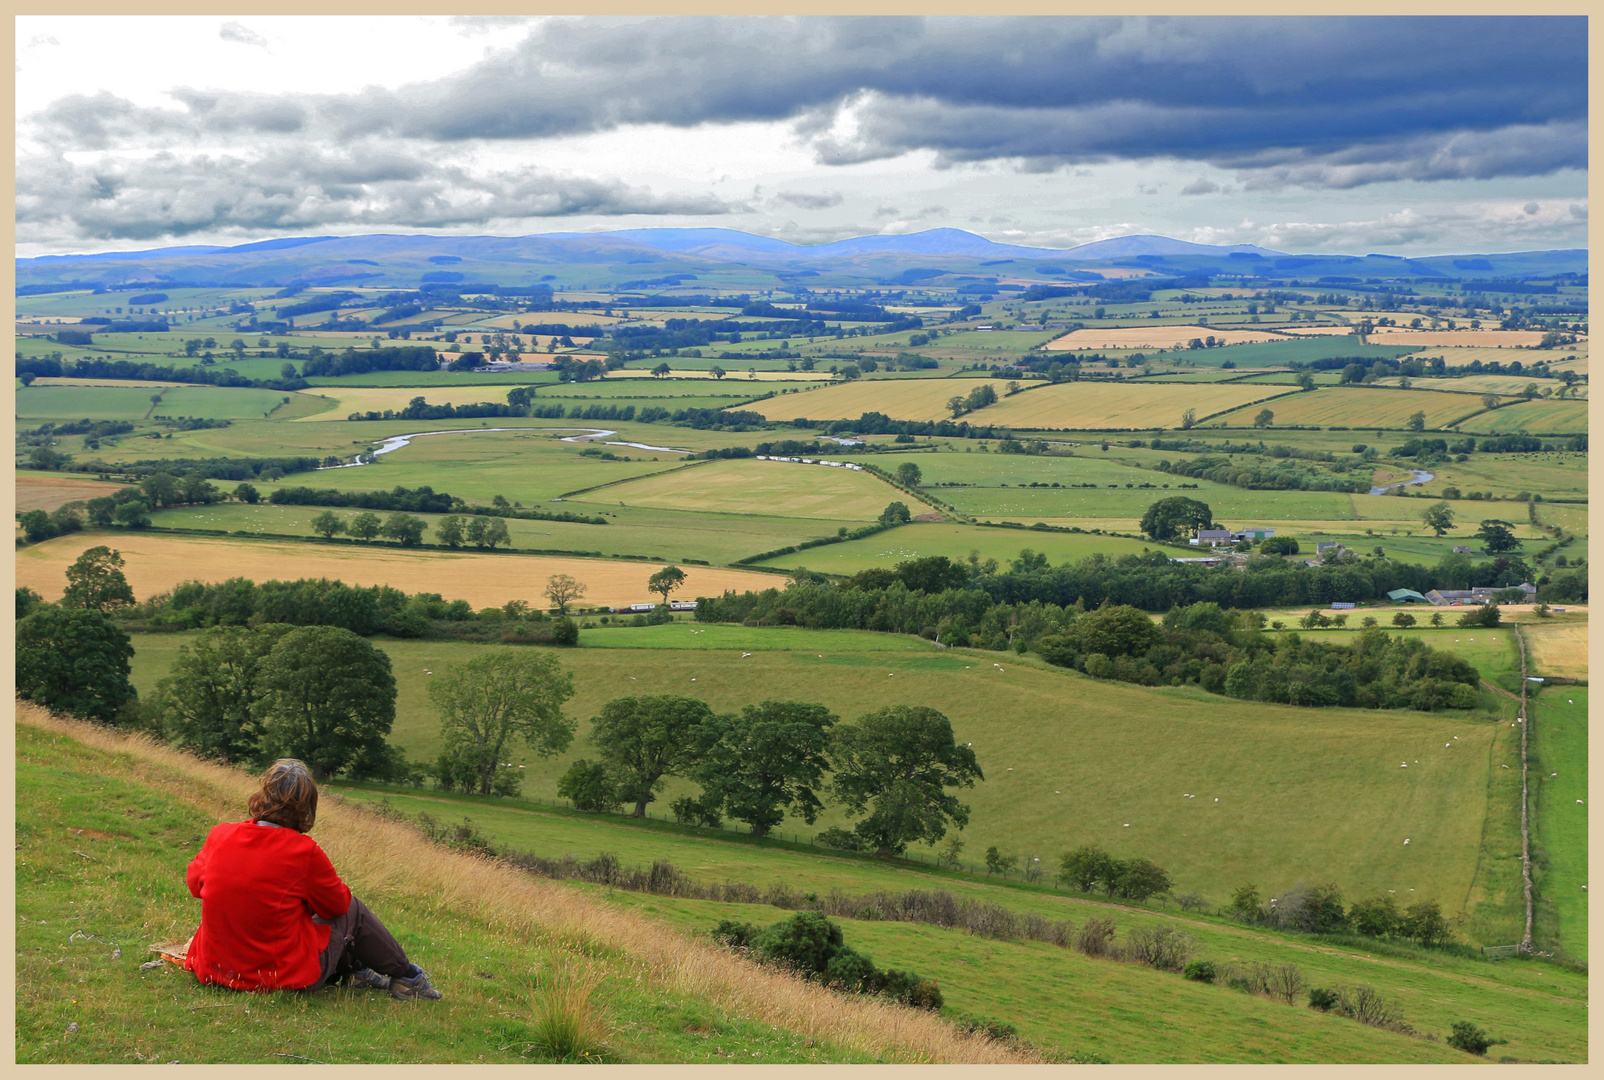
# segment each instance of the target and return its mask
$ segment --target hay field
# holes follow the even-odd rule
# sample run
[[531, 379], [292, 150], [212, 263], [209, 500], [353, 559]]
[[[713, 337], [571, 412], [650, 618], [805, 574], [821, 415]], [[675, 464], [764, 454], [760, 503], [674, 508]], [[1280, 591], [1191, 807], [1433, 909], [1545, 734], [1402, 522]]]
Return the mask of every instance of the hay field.
[[1588, 407], [1586, 401], [1550, 401], [1536, 400], [1506, 407], [1476, 417], [1470, 424], [1475, 430], [1499, 434], [1528, 433], [1549, 433], [1582, 434], [1588, 432]]
[[1522, 631], [1526, 638], [1531, 659], [1531, 667], [1536, 674], [1588, 679], [1588, 623], [1536, 621], [1523, 622]]
[[[1494, 362], [1507, 363], [1513, 359], [1506, 350], [1494, 347], [1460, 347], [1423, 350], [1408, 354], [1405, 358], [1427, 359], [1441, 356], [1447, 366], [1451, 368], [1466, 365], [1478, 360], [1485, 364]], [[1584, 339], [1573, 346], [1537, 353], [1538, 358], [1551, 360], [1556, 367], [1569, 367], [1573, 365], [1564, 362], [1566, 358], [1578, 358], [1585, 363], [1588, 352], [1588, 344]]]
[[1405, 345], [1426, 347], [1443, 346], [1460, 346], [1505, 349], [1534, 346], [1540, 343], [1544, 335], [1543, 331], [1527, 331], [1475, 329], [1455, 330], [1400, 329], [1393, 327], [1378, 327], [1366, 338], [1374, 344]]
[[1179, 427], [1185, 410], [1194, 409], [1198, 419], [1287, 394], [1292, 389], [1271, 386], [1140, 384], [1134, 385], [1076, 382], [1043, 387], [1008, 397], [974, 415], [984, 422], [1019, 429], [1135, 429]]
[[1006, 380], [946, 379], [914, 379], [910, 380], [859, 380], [801, 394], [787, 395], [735, 407], [743, 411], [757, 412], [774, 421], [786, 421], [801, 417], [813, 419], [855, 419], [868, 411], [880, 412], [896, 420], [933, 420], [951, 416], [945, 405], [950, 397], [966, 395], [984, 382], [990, 382], [1000, 398], [1006, 393]]
[[18, 470], [15, 475], [15, 487], [16, 509], [19, 513], [34, 510], [51, 511], [68, 502], [90, 499], [109, 495], [126, 485], [82, 479], [57, 473], [43, 473]]
[[[363, 546], [340, 548], [303, 543], [162, 536], [148, 533], [107, 536], [78, 533], [21, 549], [16, 556], [17, 584], [33, 588], [48, 600], [60, 599], [65, 587], [65, 570], [86, 549], [103, 544], [121, 552], [126, 564], [123, 571], [140, 601], [188, 580], [219, 581], [240, 575], [256, 581], [327, 577], [360, 586], [389, 585], [407, 592], [438, 592], [448, 600], [467, 599], [477, 608], [521, 598], [540, 608], [547, 604], [541, 594], [548, 576], [569, 573], [588, 586], [585, 604], [618, 606], [655, 600], [646, 588], [647, 578], [659, 568], [659, 564], [556, 556], [461, 554]], [[763, 589], [776, 583], [773, 575], [711, 567], [683, 566], [687, 579], [679, 594], [689, 598], [720, 593], [726, 589]]]
[[[1346, 425], [1360, 431], [1372, 426], [1379, 428], [1403, 428], [1411, 415], [1417, 411], [1425, 411], [1427, 428], [1443, 427], [1483, 408], [1479, 398], [1460, 394], [1448, 394], [1419, 390], [1368, 389], [1335, 387], [1289, 395], [1268, 403], [1276, 425]], [[1250, 426], [1260, 406], [1247, 407], [1219, 418], [1230, 427]]]
[[1118, 327], [1081, 329], [1061, 336], [1042, 347], [1047, 350], [1146, 348], [1185, 348], [1191, 339], [1212, 337], [1232, 345], [1281, 340], [1281, 335], [1269, 332], [1218, 328], [1192, 324], [1157, 324], [1150, 327]]
[[879, 480], [867, 472], [798, 463], [750, 460], [723, 460], [676, 470], [603, 488], [565, 501], [577, 504], [620, 505], [715, 513], [776, 515], [854, 522], [874, 521], [891, 501], [903, 501], [915, 515], [934, 512], [934, 508]]
[[1329, 336], [1342, 336], [1351, 335], [1354, 331], [1351, 326], [1325, 324], [1321, 325], [1315, 325], [1300, 323], [1290, 323], [1283, 327], [1277, 327], [1281, 332], [1294, 337]]

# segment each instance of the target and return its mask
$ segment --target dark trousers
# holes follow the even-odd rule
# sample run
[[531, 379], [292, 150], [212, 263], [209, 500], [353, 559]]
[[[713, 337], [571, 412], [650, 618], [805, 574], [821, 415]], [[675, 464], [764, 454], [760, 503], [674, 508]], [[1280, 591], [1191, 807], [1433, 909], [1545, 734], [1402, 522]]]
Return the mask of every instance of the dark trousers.
[[406, 976], [411, 967], [401, 946], [370, 909], [354, 896], [345, 914], [330, 921], [314, 916], [314, 923], [331, 927], [328, 944], [320, 955], [321, 974], [319, 980], [306, 989], [316, 990], [349, 973], [366, 968], [391, 977]]

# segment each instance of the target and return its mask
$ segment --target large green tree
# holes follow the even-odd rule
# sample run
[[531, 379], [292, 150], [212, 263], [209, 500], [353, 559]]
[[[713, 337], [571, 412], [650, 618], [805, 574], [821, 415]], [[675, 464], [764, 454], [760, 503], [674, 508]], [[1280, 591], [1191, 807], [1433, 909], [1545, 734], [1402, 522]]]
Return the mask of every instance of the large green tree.
[[258, 628], [227, 626], [214, 628], [181, 649], [168, 675], [158, 681], [156, 697], [167, 733], [174, 743], [208, 758], [228, 763], [256, 761], [262, 732], [260, 704], [263, 693], [260, 684], [261, 667], [276, 641], [292, 628], [283, 624], [268, 624]]
[[667, 776], [681, 774], [695, 761], [696, 729], [713, 717], [712, 709], [701, 700], [675, 695], [624, 697], [607, 702], [592, 722], [591, 740], [617, 780], [620, 800], [635, 803], [631, 816], [644, 817], [647, 805], [655, 799]]
[[1213, 521], [1212, 511], [1206, 503], [1183, 496], [1172, 496], [1158, 501], [1149, 506], [1140, 521], [1140, 527], [1143, 532], [1157, 540], [1166, 540], [1186, 537], [1201, 529], [1209, 528]]
[[666, 605], [669, 601], [670, 594], [682, 586], [686, 578], [686, 573], [676, 566], [667, 566], [650, 576], [647, 585], [650, 591], [660, 594], [663, 598], [662, 602]]
[[850, 813], [869, 815], [854, 825], [854, 833], [880, 854], [901, 854], [912, 841], [935, 843], [945, 835], [948, 824], [965, 827], [970, 809], [945, 789], [971, 787], [984, 776], [970, 747], [956, 743], [948, 718], [929, 707], [899, 705], [880, 709], [834, 730], [828, 756], [835, 773], [832, 788]]
[[321, 780], [361, 761], [383, 758], [395, 713], [396, 687], [388, 655], [352, 631], [330, 626], [307, 626], [288, 631], [275, 644], [262, 663], [258, 677], [263, 694], [260, 707], [264, 730], [264, 751], [274, 756], [294, 757], [304, 761]]
[[1077, 617], [1069, 628], [1069, 635], [1081, 654], [1100, 653], [1111, 658], [1122, 656], [1140, 656], [1164, 638], [1162, 632], [1147, 613], [1129, 605], [1110, 605]]
[[99, 610], [42, 605], [16, 624], [16, 682], [18, 695], [48, 708], [81, 717], [106, 722], [114, 720], [125, 703], [138, 696], [129, 679], [133, 649], [128, 636]]
[[1435, 535], [1440, 537], [1445, 534], [1454, 526], [1454, 508], [1446, 501], [1436, 503], [1424, 510], [1421, 515], [1421, 519], [1426, 526], [1433, 529]]
[[441, 736], [455, 760], [473, 771], [480, 795], [491, 795], [494, 778], [510, 743], [521, 740], [543, 759], [567, 750], [575, 726], [562, 712], [562, 704], [574, 694], [572, 677], [551, 653], [508, 649], [487, 653], [460, 665], [454, 665], [428, 683], [429, 697], [441, 714]]
[[700, 727], [697, 763], [690, 775], [704, 788], [703, 804], [718, 807], [731, 817], [749, 824], [753, 835], [765, 836], [790, 813], [798, 814], [810, 825], [824, 808], [816, 792], [829, 765], [826, 755], [829, 731], [839, 719], [821, 704], [773, 700], [745, 707], [740, 715], [716, 716]]
[[132, 590], [121, 569], [125, 563], [119, 552], [103, 545], [85, 550], [66, 572], [67, 584], [62, 601], [63, 606], [88, 609], [104, 612], [132, 605], [135, 599]]
[[1481, 521], [1480, 526], [1474, 537], [1482, 541], [1488, 553], [1496, 555], [1520, 547], [1522, 543], [1514, 534], [1509, 522], [1495, 519]]

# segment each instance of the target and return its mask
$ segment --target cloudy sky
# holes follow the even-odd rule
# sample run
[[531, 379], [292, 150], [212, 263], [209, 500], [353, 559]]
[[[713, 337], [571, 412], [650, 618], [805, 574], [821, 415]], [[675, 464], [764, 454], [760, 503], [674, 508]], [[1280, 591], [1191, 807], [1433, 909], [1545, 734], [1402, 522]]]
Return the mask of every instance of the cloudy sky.
[[284, 235], [414, 232], [512, 235], [657, 226], [724, 226], [805, 243], [940, 227], [964, 228], [1000, 242], [1059, 247], [1138, 232], [1210, 243], [1254, 243], [1284, 251], [1419, 255], [1587, 246], [1586, 21], [1572, 18], [1015, 19], [27, 17], [17, 19], [18, 255], [245, 242]]

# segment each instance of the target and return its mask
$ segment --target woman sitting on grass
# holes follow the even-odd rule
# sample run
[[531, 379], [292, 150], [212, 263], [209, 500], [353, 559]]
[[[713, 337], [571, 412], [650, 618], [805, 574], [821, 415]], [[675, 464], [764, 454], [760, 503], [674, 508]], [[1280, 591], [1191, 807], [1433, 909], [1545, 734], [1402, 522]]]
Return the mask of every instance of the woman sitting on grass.
[[342, 978], [348, 985], [385, 989], [397, 1000], [440, 999], [426, 971], [408, 961], [400, 944], [361, 901], [354, 898], [319, 845], [307, 835], [315, 820], [318, 790], [306, 766], [296, 759], [279, 759], [265, 772], [261, 789], [248, 799], [249, 820], [215, 825], [186, 873], [189, 891], [202, 902], [201, 924], [188, 947], [185, 965], [201, 982], [243, 990], [316, 990]]

